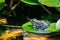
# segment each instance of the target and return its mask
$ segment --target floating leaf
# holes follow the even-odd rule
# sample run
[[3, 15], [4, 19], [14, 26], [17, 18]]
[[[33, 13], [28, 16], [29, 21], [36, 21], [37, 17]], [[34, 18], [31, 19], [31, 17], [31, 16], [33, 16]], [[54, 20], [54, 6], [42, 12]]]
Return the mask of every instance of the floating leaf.
[[38, 0], [41, 4], [51, 7], [60, 7], [60, 0]]
[[33, 5], [38, 5], [40, 3], [36, 0], [21, 0], [22, 2]]
[[29, 32], [38, 33], [46, 34], [47, 33], [51, 33], [56, 31], [55, 24], [56, 23], [51, 23], [49, 27], [45, 30], [34, 30], [32, 27], [32, 23], [30, 22], [28, 22], [22, 25], [22, 27], [23, 29]]
[[52, 30], [50, 31], [56, 30], [56, 23], [52, 23], [49, 25], [51, 26], [44, 30]]
[[1, 11], [4, 6], [5, 0], [0, 0], [0, 9]]

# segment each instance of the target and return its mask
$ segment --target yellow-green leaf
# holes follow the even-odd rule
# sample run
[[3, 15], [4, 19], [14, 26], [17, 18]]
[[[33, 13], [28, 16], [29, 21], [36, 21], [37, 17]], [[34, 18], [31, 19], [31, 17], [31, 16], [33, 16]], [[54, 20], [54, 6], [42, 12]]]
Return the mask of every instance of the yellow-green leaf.
[[5, 0], [0, 0], [0, 9], [1, 11], [4, 6]]
[[60, 0], [38, 0], [41, 4], [51, 7], [60, 7]]
[[22, 2], [33, 5], [38, 5], [40, 3], [36, 0], [21, 0]]
[[22, 27], [23, 29], [29, 32], [36, 33], [37, 33], [41, 34], [39, 33], [44, 34], [51, 33], [56, 31], [56, 27], [55, 23], [51, 23], [49, 27], [45, 30], [37, 30], [39, 29], [34, 30], [32, 26], [32, 23], [30, 22], [28, 22], [22, 25]]

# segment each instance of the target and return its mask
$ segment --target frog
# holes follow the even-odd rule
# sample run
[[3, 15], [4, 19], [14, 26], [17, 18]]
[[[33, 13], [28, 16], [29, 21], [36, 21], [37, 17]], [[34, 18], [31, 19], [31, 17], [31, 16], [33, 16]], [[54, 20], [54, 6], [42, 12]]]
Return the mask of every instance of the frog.
[[40, 30], [44, 30], [49, 27], [50, 23], [48, 22], [43, 21], [43, 20], [32, 19], [30, 20], [33, 26], [33, 29], [36, 30], [36, 29]]

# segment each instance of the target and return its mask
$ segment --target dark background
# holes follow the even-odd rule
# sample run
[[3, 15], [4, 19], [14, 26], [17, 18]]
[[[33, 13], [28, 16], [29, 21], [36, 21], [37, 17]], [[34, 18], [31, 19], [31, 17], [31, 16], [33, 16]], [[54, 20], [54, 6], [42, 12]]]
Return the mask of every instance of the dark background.
[[[8, 22], [8, 24], [13, 25], [21, 25], [27, 22], [28, 21], [26, 17], [29, 17], [30, 19], [35, 18], [41, 20], [47, 20], [52, 22], [56, 22], [60, 17], [60, 13], [53, 7], [51, 7], [43, 6], [46, 7], [51, 13], [51, 15], [46, 12], [46, 10], [45, 10], [39, 5], [32, 5], [26, 4], [22, 2], [21, 1], [20, 5], [17, 5], [19, 6], [15, 9], [16, 17], [14, 15], [12, 11], [11, 12], [10, 14], [13, 16], [8, 16], [8, 14], [7, 16], [8, 12], [7, 10], [7, 13], [4, 14], [2, 13], [5, 9], [8, 10], [10, 10], [8, 8], [9, 6], [8, 7], [4, 7], [3, 10], [0, 11], [0, 16], [6, 18], [7, 18]], [[5, 4], [6, 3], [9, 5], [10, 1], [11, 0], [6, 0]], [[13, 2], [15, 3], [13, 5], [17, 3], [17, 0]]]

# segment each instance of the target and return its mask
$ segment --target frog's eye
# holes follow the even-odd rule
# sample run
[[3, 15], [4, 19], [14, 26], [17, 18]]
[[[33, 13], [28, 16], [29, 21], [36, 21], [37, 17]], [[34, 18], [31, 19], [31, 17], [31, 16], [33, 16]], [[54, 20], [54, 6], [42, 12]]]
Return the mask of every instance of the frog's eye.
[[56, 29], [59, 30], [60, 30], [60, 19], [59, 19], [56, 24]]
[[38, 0], [41, 4], [51, 7], [60, 7], [60, 0]]

